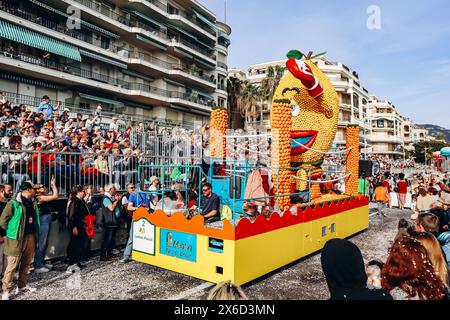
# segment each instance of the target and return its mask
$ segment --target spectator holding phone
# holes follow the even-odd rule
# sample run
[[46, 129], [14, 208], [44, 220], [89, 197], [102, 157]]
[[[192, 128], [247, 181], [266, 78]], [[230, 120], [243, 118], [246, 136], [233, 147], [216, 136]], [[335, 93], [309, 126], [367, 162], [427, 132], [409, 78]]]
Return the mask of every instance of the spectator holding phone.
[[37, 205], [39, 212], [40, 218], [39, 241], [39, 246], [35, 253], [34, 264], [36, 274], [37, 273], [45, 273], [50, 271], [51, 265], [49, 264], [44, 265], [45, 254], [46, 254], [48, 236], [50, 232], [50, 228], [53, 220], [52, 217], [52, 213], [50, 205], [50, 201], [51, 202], [59, 198], [59, 194], [58, 189], [56, 185], [56, 181], [55, 176], [52, 176], [51, 183], [52, 193], [51, 195], [47, 194], [47, 189], [43, 184], [36, 185], [36, 195]]

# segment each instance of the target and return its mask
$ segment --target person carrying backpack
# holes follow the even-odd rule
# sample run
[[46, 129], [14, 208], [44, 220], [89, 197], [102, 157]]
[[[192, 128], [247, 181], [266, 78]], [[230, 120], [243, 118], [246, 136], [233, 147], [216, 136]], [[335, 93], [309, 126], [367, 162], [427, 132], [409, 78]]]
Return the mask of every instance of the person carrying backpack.
[[113, 257], [114, 254], [117, 254], [117, 250], [114, 250], [116, 233], [119, 226], [119, 220], [121, 216], [121, 212], [120, 207], [122, 197], [117, 194], [117, 190], [114, 184], [109, 184], [104, 187], [105, 193], [102, 202], [102, 215], [104, 231], [103, 241], [102, 244], [100, 261], [106, 261]]

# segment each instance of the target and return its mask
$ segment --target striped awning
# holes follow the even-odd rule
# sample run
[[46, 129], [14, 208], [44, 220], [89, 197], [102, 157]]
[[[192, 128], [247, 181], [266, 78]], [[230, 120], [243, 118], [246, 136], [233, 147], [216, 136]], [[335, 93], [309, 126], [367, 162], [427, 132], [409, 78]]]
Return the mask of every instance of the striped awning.
[[90, 52], [82, 49], [80, 49], [80, 54], [87, 57], [104, 62], [108, 64], [114, 65], [123, 69], [127, 69], [127, 65], [114, 60], [95, 53]]
[[77, 47], [39, 33], [0, 19], [0, 37], [32, 47], [36, 48], [77, 61], [81, 61], [80, 53]]
[[90, 100], [98, 102], [102, 102], [106, 104], [109, 104], [121, 107], [124, 105], [123, 102], [118, 101], [106, 98], [100, 97], [95, 96], [82, 93], [80, 93], [79, 96], [83, 99]]
[[[97, 26], [81, 19], [75, 18], [71, 15], [70, 18], [80, 23], [89, 29], [96, 31], [112, 38], [118, 39], [121, 37], [120, 36], [107, 30]], [[65, 13], [45, 4], [40, 2], [36, 0], [29, 0], [29, 1], [46, 9], [47, 10], [60, 15], [67, 18], [69, 17], [69, 14]]]

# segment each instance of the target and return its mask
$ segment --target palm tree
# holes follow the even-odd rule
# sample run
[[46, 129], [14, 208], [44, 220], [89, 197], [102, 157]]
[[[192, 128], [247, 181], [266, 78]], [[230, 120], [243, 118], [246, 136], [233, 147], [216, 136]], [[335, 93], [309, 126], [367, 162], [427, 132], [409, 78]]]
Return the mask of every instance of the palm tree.
[[[265, 105], [271, 106], [270, 105], [276, 90], [287, 68], [278, 65], [274, 67], [270, 66], [267, 70], [266, 77], [262, 81], [260, 87], [261, 109]], [[263, 120], [261, 115], [261, 131], [263, 127]], [[261, 110], [261, 114], [264, 112]]]
[[255, 122], [258, 115], [259, 114], [258, 110], [261, 106], [260, 101], [260, 88], [252, 84], [247, 81], [242, 83], [241, 94], [241, 101], [239, 109], [244, 116], [246, 123], [250, 123]]
[[235, 130], [236, 129], [243, 129], [245, 124], [244, 125], [244, 120], [243, 115], [240, 110], [241, 98], [242, 81], [235, 77], [230, 77], [227, 81], [228, 103], [228, 113], [231, 118], [231, 128]]

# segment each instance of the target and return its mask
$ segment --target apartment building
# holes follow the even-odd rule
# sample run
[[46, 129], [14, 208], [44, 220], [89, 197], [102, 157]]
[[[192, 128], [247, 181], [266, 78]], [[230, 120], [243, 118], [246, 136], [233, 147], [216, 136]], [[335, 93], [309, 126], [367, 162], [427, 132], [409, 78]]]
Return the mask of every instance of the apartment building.
[[405, 145], [410, 142], [411, 131], [414, 126], [410, 121], [409, 125], [405, 124], [405, 120], [390, 101], [381, 100], [375, 96], [371, 96], [368, 106], [368, 120], [370, 124], [369, 134], [372, 146], [370, 153], [378, 155], [382, 155], [394, 159], [403, 159], [405, 156]]
[[[350, 124], [357, 124], [362, 127], [361, 140], [363, 139], [363, 134], [369, 132], [369, 123], [365, 120], [367, 117], [367, 106], [370, 96], [368, 90], [361, 85], [358, 73], [354, 71], [347, 66], [339, 62], [333, 62], [324, 57], [313, 60], [317, 65], [329, 78], [338, 93], [340, 104], [339, 125], [335, 140], [335, 147], [345, 146], [345, 128]], [[238, 69], [230, 69], [229, 75], [240, 79], [245, 80], [254, 85], [258, 86], [266, 76], [269, 67], [281, 66], [285, 66], [286, 60], [274, 61], [251, 65], [246, 73]], [[265, 103], [262, 111], [263, 119], [255, 122], [247, 123], [248, 128], [261, 129], [266, 132], [270, 132], [270, 105]], [[367, 149], [370, 144], [370, 136], [366, 136]]]
[[0, 5], [0, 42], [2, 53], [0, 57], [0, 90], [15, 104], [37, 105], [43, 95], [48, 95], [54, 103], [90, 113], [101, 102], [103, 110], [118, 114], [125, 114], [137, 119], [147, 120], [154, 119], [190, 126], [197, 126], [208, 121], [212, 104], [227, 105], [226, 82], [228, 74], [227, 60], [231, 29], [227, 24], [217, 21], [215, 14], [195, 0], [112, 0], [105, 1], [75, 0], [1, 0]]

